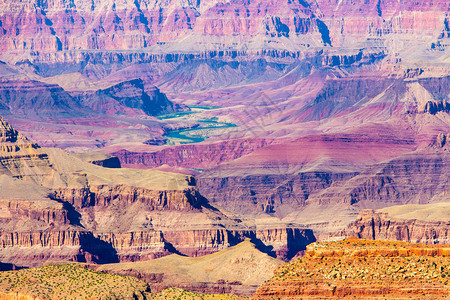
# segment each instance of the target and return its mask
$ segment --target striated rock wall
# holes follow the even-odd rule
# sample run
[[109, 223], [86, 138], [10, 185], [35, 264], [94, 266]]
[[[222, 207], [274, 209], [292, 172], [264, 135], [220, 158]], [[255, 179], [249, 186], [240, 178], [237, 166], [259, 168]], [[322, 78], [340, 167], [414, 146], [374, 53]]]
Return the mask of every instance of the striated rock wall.
[[[56, 224], [59, 226], [70, 224], [70, 217], [68, 211], [64, 208], [62, 204], [56, 203], [52, 205], [47, 205], [50, 203], [46, 203], [43, 205], [39, 205], [32, 201], [20, 200], [8, 200], [0, 199], [0, 224], [9, 222], [15, 220], [25, 219], [31, 221], [35, 221], [47, 224]], [[2, 228], [3, 229], [7, 228], [4, 224]]]
[[36, 246], [52, 248], [67, 246], [80, 246], [80, 236], [87, 233], [80, 231], [50, 231], [28, 232], [8, 232], [2, 231], [0, 234], [0, 247], [4, 249], [11, 247], [32, 247]]
[[237, 1], [188, 2], [143, 0], [132, 2], [78, 0], [74, 2], [63, 1], [38, 2], [4, 1], [1, 6], [0, 17], [3, 39], [1, 50], [22, 50], [46, 52], [79, 49], [111, 50], [116, 49], [141, 49], [152, 45], [175, 41], [188, 37], [200, 40], [202, 36], [231, 38], [240, 34], [246, 42], [257, 36], [264, 36], [270, 38], [287, 38], [306, 37], [303, 42], [304, 46], [329, 44], [338, 45], [346, 44], [347, 40], [358, 38], [364, 41], [367, 36], [377, 38], [392, 34], [403, 34], [411, 36], [415, 34], [442, 35], [448, 34], [445, 22], [449, 6], [445, 0], [435, 1], [428, 0], [418, 3], [411, 0], [401, 2], [395, 1], [362, 0], [354, 1], [322, 0], [314, 2], [310, 1], [267, 1], [255, 0], [247, 2]]
[[85, 188], [59, 188], [54, 190], [52, 197], [61, 201], [68, 202], [76, 208], [80, 208], [92, 206], [105, 207], [109, 206], [113, 202], [121, 208], [125, 208], [133, 203], [138, 202], [144, 203], [149, 210], [176, 210], [195, 209], [199, 208], [205, 203], [205, 199], [200, 195], [197, 189], [193, 188], [180, 191], [179, 190], [159, 191], [125, 185], [119, 185], [113, 186], [105, 185], [93, 186]]
[[105, 263], [147, 260], [164, 256], [173, 253], [179, 253], [190, 256], [201, 256], [219, 251], [242, 242], [247, 238], [253, 239], [261, 250], [281, 259], [288, 260], [300, 251], [305, 250], [307, 245], [315, 241], [312, 231], [308, 229], [288, 228], [281, 228], [262, 230], [197, 229], [176, 231], [166, 230], [154, 230], [127, 232], [90, 232], [72, 228], [73, 229], [54, 231], [50, 230], [42, 231], [8, 232], [4, 231], [0, 232], [0, 258], [2, 262], [13, 263], [20, 266], [37, 266], [48, 261], [77, 261], [82, 262]]
[[228, 161], [233, 160], [250, 153], [271, 143], [272, 142], [265, 139], [243, 139], [241, 140], [233, 140], [210, 144], [182, 145], [165, 149], [155, 152], [148, 153], [132, 152], [125, 150], [114, 152], [113, 155], [119, 158], [123, 166], [144, 166], [152, 168], [166, 164], [170, 166], [175, 166], [187, 168], [206, 169]]
[[[233, 211], [245, 211], [249, 213], [261, 212], [272, 213], [278, 211], [281, 205], [300, 208], [306, 205], [306, 201], [310, 195], [323, 190], [329, 187], [335, 182], [348, 180], [356, 175], [355, 173], [308, 172], [297, 174], [285, 174], [281, 171], [284, 167], [280, 167], [277, 174], [252, 175], [227, 177], [214, 177], [204, 173], [198, 180], [198, 186], [201, 193], [210, 201]], [[226, 169], [222, 174], [227, 174]]]
[[386, 1], [372, 0], [366, 1], [360, 0], [354, 1], [348, 0], [340, 1], [334, 0], [330, 1], [324, 0], [318, 0], [317, 4], [323, 14], [322, 18], [327, 25], [329, 29], [333, 45], [341, 45], [348, 41], [348, 37], [361, 37], [368, 35], [374, 38], [380, 38], [392, 34], [399, 34], [412, 36], [417, 35], [434, 35], [437, 37], [446, 30], [445, 26], [446, 14], [449, 10], [449, 4], [446, 0], [434, 1], [430, 0], [418, 2], [416, 1]]
[[162, 43], [179, 39], [189, 34], [195, 34], [219, 36], [231, 36], [242, 32], [250, 37], [259, 34], [279, 37], [314, 32], [320, 33], [318, 21], [309, 7], [298, 3], [287, 2], [280, 6], [276, 1], [247, 3], [235, 1], [229, 3], [215, 2], [210, 3], [196, 2], [189, 2], [182, 5], [176, 1], [160, 2], [141, 0], [136, 2], [99, 1], [91, 2], [86, 1], [68, 2], [36, 2], [24, 3], [17, 1], [3, 4], [0, 13], [0, 19], [4, 35], [12, 38], [3, 44], [2, 51], [14, 49], [42, 51], [53, 51], [73, 49], [141, 49], [158, 42]]
[[164, 236], [165, 240], [175, 247], [181, 253], [190, 256], [200, 256], [216, 252], [237, 244], [245, 240], [245, 238], [250, 238], [260, 247], [263, 252], [269, 253], [273, 256], [287, 261], [300, 251], [306, 249], [306, 245], [315, 241], [312, 230], [307, 229], [291, 228], [281, 228], [238, 230], [221, 229], [207, 230], [173, 231], [164, 231]]
[[372, 210], [361, 211], [356, 220], [349, 225], [344, 231], [339, 233], [343, 235], [354, 236], [360, 238], [378, 240], [385, 240], [402, 241], [418, 243], [435, 244], [446, 244], [450, 243], [450, 223], [446, 221], [426, 221], [411, 219], [398, 219], [390, 217], [387, 213], [376, 212]]

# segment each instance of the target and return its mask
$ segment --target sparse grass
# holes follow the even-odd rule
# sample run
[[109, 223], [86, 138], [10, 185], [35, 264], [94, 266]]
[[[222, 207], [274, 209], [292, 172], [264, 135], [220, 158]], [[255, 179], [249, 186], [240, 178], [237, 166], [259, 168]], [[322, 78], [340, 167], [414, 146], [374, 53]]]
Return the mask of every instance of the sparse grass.
[[133, 299], [145, 299], [160, 300], [164, 299], [197, 300], [235, 300], [244, 298], [233, 295], [216, 295], [202, 294], [190, 292], [177, 288], [169, 288], [157, 293], [150, 293], [149, 285], [145, 282], [130, 276], [123, 276], [98, 272], [75, 263], [73, 264], [53, 265], [16, 271], [0, 272], [0, 299], [2, 294], [17, 293], [39, 299]]
[[345, 240], [338, 242], [326, 242], [309, 245], [305, 257], [283, 265], [276, 270], [273, 278], [258, 290], [262, 291], [266, 289], [273, 290], [284, 289], [288, 290], [297, 289], [296, 293], [307, 296], [308, 294], [329, 295], [363, 295], [372, 297], [376, 296], [390, 298], [400, 295], [414, 295], [425, 294], [427, 298], [438, 299], [447, 299], [450, 295], [449, 278], [450, 270], [449, 245], [433, 245], [413, 244], [402, 242], [393, 242], [358, 240]]
[[7, 293], [19, 293], [42, 299], [136, 299], [136, 297], [143, 299], [149, 292], [148, 284], [133, 277], [116, 275], [97, 272], [93, 270], [85, 268], [77, 264], [65, 264], [63, 265], [54, 265], [16, 271], [0, 272], [0, 291]]

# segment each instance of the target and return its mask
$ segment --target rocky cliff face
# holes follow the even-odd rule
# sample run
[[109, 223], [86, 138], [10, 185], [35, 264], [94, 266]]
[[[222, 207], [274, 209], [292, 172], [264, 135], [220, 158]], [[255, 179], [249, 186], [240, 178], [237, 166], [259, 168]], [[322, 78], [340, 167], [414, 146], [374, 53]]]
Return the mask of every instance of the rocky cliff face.
[[[344, 235], [354, 236], [362, 238], [378, 240], [407, 241], [408, 242], [434, 244], [448, 244], [450, 240], [450, 225], [448, 221], [428, 221], [413, 219], [401, 219], [390, 216], [386, 213], [369, 210], [361, 212], [356, 220], [349, 225], [345, 230], [341, 232]], [[441, 209], [437, 207], [436, 209]]]
[[[0, 14], [4, 40], [2, 51], [12, 50], [57, 51], [79, 49], [97, 49], [102, 50], [125, 49], [141, 49], [153, 45], [176, 41], [183, 39], [187, 42], [187, 48], [197, 49], [193, 41], [203, 41], [205, 36], [212, 40], [220, 40], [224, 37], [231, 37], [231, 46], [235, 35], [240, 34], [251, 48], [255, 42], [253, 37], [265, 37], [271, 39], [297, 39], [301, 36], [303, 40], [303, 46], [330, 44], [337, 45], [348, 44], [354, 38], [364, 41], [366, 36], [378, 38], [393, 34], [402, 34], [410, 36], [414, 34], [423, 34], [446, 35], [448, 30], [445, 24], [446, 17], [445, 12], [449, 9], [447, 1], [426, 1], [419, 4], [413, 1], [400, 2], [388, 1], [363, 1], [349, 2], [310, 1], [290, 2], [259, 1], [243, 2], [238, 1], [188, 2], [182, 4], [176, 1], [158, 2], [144, 0], [136, 2], [98, 1], [93, 3], [84, 1], [70, 2], [36, 2], [24, 3], [16, 1], [4, 3]], [[243, 45], [236, 45], [232, 48], [239, 48]]]
[[[319, 192], [328, 188], [335, 182], [339, 182], [348, 180], [354, 176], [354, 173], [339, 173], [335, 174], [327, 172], [308, 172], [297, 174], [283, 174], [252, 175], [227, 177], [210, 177], [206, 174], [199, 179], [199, 187], [201, 191], [211, 202], [233, 211], [244, 211], [248, 213], [256, 213], [260, 212], [271, 213], [280, 212], [283, 216], [285, 211], [289, 211], [288, 206], [292, 209], [298, 209], [304, 207], [308, 198], [315, 193]], [[226, 174], [226, 170], [222, 173]]]
[[279, 267], [275, 272], [273, 278], [259, 287], [252, 299], [292, 299], [325, 297], [326, 298], [345, 298], [349, 297], [364, 298], [377, 298], [381, 297], [389, 299], [415, 297], [427, 299], [445, 299], [450, 293], [447, 287], [447, 268], [446, 263], [450, 254], [447, 246], [412, 244], [401, 242], [386, 242], [352, 239], [346, 239], [342, 241], [317, 243], [309, 246], [303, 258], [292, 261]]
[[36, 266], [48, 261], [78, 261], [100, 263], [143, 260], [160, 257], [172, 253], [182, 253], [193, 257], [212, 253], [236, 244], [250, 237], [272, 255], [288, 259], [315, 240], [311, 230], [284, 226], [275, 226], [266, 228], [250, 227], [228, 217], [210, 205], [195, 186], [196, 180], [191, 176], [147, 170], [113, 169], [105, 168], [86, 162], [59, 149], [41, 148], [29, 141], [1, 118], [0, 143], [1, 181], [0, 200], [0, 261], [21, 266]]
[[126, 208], [136, 202], [140, 202], [150, 210], [174, 210], [197, 209], [206, 204], [206, 200], [199, 194], [197, 190], [193, 188], [180, 191], [158, 191], [124, 185], [109, 186], [105, 185], [99, 186], [90, 186], [87, 188], [73, 188], [55, 189], [51, 197], [60, 201], [66, 202], [72, 205], [76, 208], [81, 208], [93, 206], [98, 207], [107, 207], [113, 203]]
[[74, 3], [29, 3], [25, 5], [18, 2], [3, 5], [2, 18], [3, 34], [14, 37], [2, 50], [20, 49], [25, 50], [52, 51], [78, 49], [139, 49], [147, 46], [179, 39], [192, 34], [219, 36], [229, 36], [244, 32], [251, 37], [258, 34], [280, 37], [316, 32], [320, 37], [320, 21], [314, 15], [308, 5], [285, 3], [281, 6], [274, 2], [246, 3], [239, 2], [223, 3], [219, 2], [207, 3], [200, 2], [194, 3], [189, 2], [182, 5], [174, 0], [164, 3], [145, 1], [119, 3], [115, 1], [90, 3], [81, 1]]
[[102, 113], [111, 114], [121, 114], [132, 115], [142, 113], [154, 116], [164, 114], [173, 113], [177, 111], [187, 110], [187, 107], [170, 102], [165, 94], [161, 93], [159, 89], [155, 87], [145, 89], [144, 83], [140, 78], [128, 81], [122, 82], [106, 89], [99, 90], [94, 93], [79, 96], [83, 104], [87, 105], [94, 110]]
[[371, 0], [371, 1], [334, 1], [317, 1], [318, 6], [324, 14], [323, 19], [330, 29], [330, 35], [335, 45], [343, 42], [350, 36], [361, 36], [367, 34], [374, 38], [379, 38], [392, 34], [415, 35], [434, 34], [437, 36], [447, 30], [445, 25], [446, 13], [449, 8], [447, 1], [425, 1], [421, 2], [407, 1], [400, 2]]
[[113, 153], [114, 156], [118, 157], [123, 165], [131, 167], [136, 166], [143, 166], [153, 168], [164, 165], [175, 166], [186, 168], [203, 169], [207, 169], [228, 161], [233, 160], [250, 153], [271, 143], [271, 140], [259, 139], [240, 139], [208, 144], [190, 145], [182, 145], [165, 149], [151, 153], [145, 152], [134, 152], [123, 150]]

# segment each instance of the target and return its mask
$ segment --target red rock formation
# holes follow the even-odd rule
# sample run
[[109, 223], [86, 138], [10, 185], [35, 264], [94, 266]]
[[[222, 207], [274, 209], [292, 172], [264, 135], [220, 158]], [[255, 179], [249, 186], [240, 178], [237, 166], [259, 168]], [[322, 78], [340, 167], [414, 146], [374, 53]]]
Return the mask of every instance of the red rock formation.
[[165, 165], [182, 167], [186, 168], [203, 169], [207, 169], [228, 161], [233, 160], [250, 153], [271, 143], [271, 140], [261, 139], [241, 139], [239, 140], [233, 140], [216, 143], [188, 145], [182, 145], [164, 149], [154, 152], [133, 152], [125, 150], [121, 150], [113, 153], [114, 156], [118, 157], [123, 165], [129, 167], [141, 167], [143, 166], [153, 168]]
[[66, 188], [55, 189], [52, 198], [62, 201], [67, 202], [78, 208], [93, 206], [100, 207], [108, 207], [113, 200], [121, 207], [125, 208], [136, 202], [141, 202], [150, 210], [174, 210], [195, 209], [200, 207], [205, 204], [205, 200], [194, 188], [181, 191], [158, 191], [124, 185], [110, 186], [103, 185], [99, 186], [90, 186], [87, 188]]
[[448, 258], [450, 254], [448, 245], [436, 246], [398, 242], [384, 242], [353, 239], [347, 239], [342, 241], [317, 243], [309, 246], [304, 257], [283, 265], [276, 270], [273, 278], [259, 287], [252, 299], [288, 299], [331, 298], [335, 299], [350, 298], [374, 298], [395, 299], [411, 297], [425, 299], [446, 299], [450, 295], [450, 291], [447, 286]]

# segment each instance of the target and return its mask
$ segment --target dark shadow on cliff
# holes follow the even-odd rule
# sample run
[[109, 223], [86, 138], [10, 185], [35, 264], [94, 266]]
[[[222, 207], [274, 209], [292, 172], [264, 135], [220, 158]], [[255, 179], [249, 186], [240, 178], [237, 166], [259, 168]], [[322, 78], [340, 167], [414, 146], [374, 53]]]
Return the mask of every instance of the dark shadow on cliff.
[[29, 267], [17, 266], [16, 265], [9, 263], [4, 263], [0, 262], [0, 271], [10, 271], [17, 270], [26, 269]]
[[265, 245], [261, 240], [256, 238], [257, 237], [253, 237], [252, 236], [251, 241], [259, 251], [260, 251], [267, 254], [272, 257], [277, 258], [276, 252], [272, 249], [275, 247]]
[[80, 244], [82, 249], [92, 255], [92, 262], [99, 264], [114, 263], [119, 263], [119, 258], [117, 252], [111, 244], [104, 241], [100, 239], [95, 237], [92, 233], [80, 234]]
[[174, 244], [168, 243], [170, 242], [165, 241], [165, 245], [164, 248], [168, 251], [174, 254], [176, 254], [182, 256], [188, 256], [178, 251], [173, 245]]
[[62, 204], [63, 205], [63, 209], [67, 211], [67, 218], [69, 222], [69, 224], [77, 226], [84, 228], [84, 227], [81, 223], [81, 214], [77, 211], [73, 205], [66, 201], [63, 201], [59, 199], [54, 197], [54, 195], [50, 194], [49, 193], [48, 198]]
[[81, 223], [81, 214], [77, 211], [76, 210], [73, 205], [67, 202], [62, 202], [63, 206], [64, 209], [67, 210], [67, 217], [71, 225], [75, 225], [84, 228], [84, 227]]

